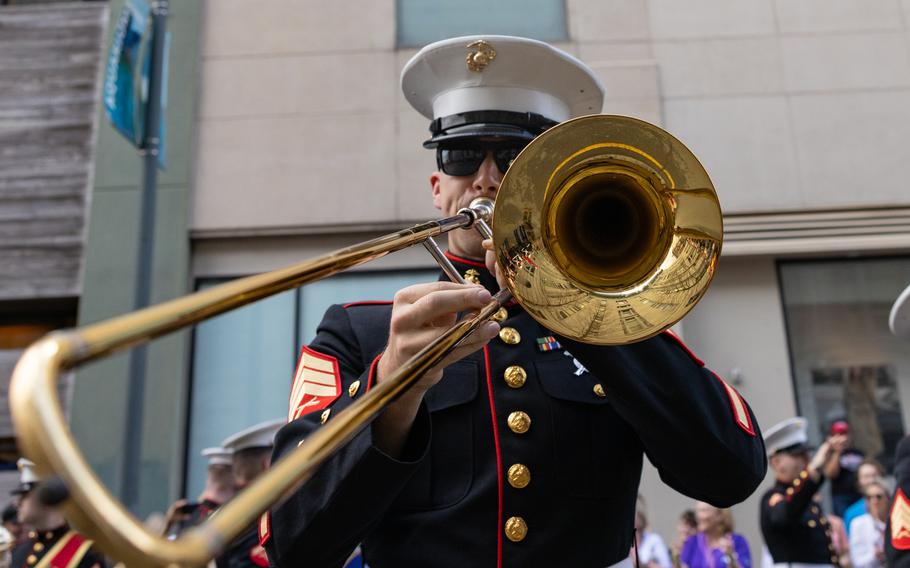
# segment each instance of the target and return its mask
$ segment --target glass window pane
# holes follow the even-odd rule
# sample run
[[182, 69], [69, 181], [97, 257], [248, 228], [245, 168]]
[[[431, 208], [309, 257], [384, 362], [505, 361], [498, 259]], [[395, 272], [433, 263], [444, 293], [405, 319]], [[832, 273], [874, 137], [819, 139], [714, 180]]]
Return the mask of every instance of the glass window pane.
[[450, 37], [490, 34], [523, 36], [544, 41], [562, 41], [568, 39], [564, 0], [499, 0], [492, 2], [485, 0], [462, 0], [456, 3], [440, 0], [397, 0], [397, 38], [399, 46], [419, 46]]
[[[226, 437], [244, 428], [267, 420], [286, 416], [288, 391], [296, 360], [295, 315], [296, 291], [289, 291], [203, 322], [196, 328], [194, 337], [189, 438], [188, 443], [187, 496], [193, 500], [203, 488], [207, 464], [199, 454], [203, 448], [217, 445]], [[220, 282], [206, 281], [199, 288], [208, 288]]]
[[349, 272], [310, 284], [300, 290], [300, 323], [299, 331], [302, 345], [310, 343], [315, 336], [316, 330], [327, 308], [333, 304], [341, 304], [360, 301], [391, 301], [395, 293], [402, 288], [417, 283], [434, 281], [438, 279], [438, 269], [429, 270], [408, 270], [384, 272]]
[[780, 273], [799, 412], [809, 419], [811, 442], [818, 445], [826, 436], [833, 421], [845, 418], [850, 424], [854, 445], [868, 456], [883, 462], [890, 471], [896, 443], [904, 434], [903, 409], [909, 405], [900, 398], [910, 396], [910, 352], [905, 341], [894, 337], [888, 328], [888, 316], [893, 302], [910, 281], [910, 258], [789, 262], [780, 264]]

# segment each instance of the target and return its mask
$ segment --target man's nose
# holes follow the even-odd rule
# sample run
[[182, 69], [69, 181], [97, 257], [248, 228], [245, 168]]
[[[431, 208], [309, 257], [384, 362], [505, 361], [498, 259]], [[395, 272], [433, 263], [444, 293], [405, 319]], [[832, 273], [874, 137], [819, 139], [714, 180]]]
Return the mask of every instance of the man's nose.
[[491, 151], [488, 151], [484, 160], [476, 172], [472, 186], [475, 191], [484, 196], [494, 197], [499, 187], [502, 180], [502, 175], [496, 164]]

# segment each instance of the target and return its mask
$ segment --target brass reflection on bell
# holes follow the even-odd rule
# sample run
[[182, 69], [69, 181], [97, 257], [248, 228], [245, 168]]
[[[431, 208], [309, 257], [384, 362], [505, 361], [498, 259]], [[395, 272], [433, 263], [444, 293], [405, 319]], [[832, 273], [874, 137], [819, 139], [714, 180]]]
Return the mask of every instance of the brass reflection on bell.
[[518, 516], [514, 516], [507, 519], [505, 523], [505, 533], [508, 539], [513, 542], [520, 542], [526, 538], [528, 531], [528, 527], [524, 519]]
[[527, 377], [527, 372], [520, 366], [514, 365], [506, 368], [504, 372], [504, 379], [507, 385], [512, 388], [520, 388], [525, 384]]
[[500, 330], [499, 335], [502, 341], [508, 344], [513, 345], [517, 344], [521, 341], [521, 337], [519, 332], [515, 329], [511, 327], [505, 327]]
[[495, 250], [507, 287], [526, 311], [551, 332], [589, 344], [618, 345], [644, 340], [661, 332], [687, 314], [713, 278], [720, 252], [723, 230], [721, 210], [711, 180], [695, 156], [682, 143], [659, 127], [628, 117], [600, 115], [574, 118], [538, 136], [524, 149], [505, 174], [500, 187], [492, 225]]
[[509, 484], [516, 489], [521, 489], [527, 487], [531, 479], [530, 471], [528, 467], [520, 463], [516, 463], [509, 467], [507, 476]]
[[531, 424], [531, 420], [528, 414], [522, 411], [515, 411], [510, 413], [507, 419], [507, 424], [511, 431], [517, 434], [525, 434], [529, 429]]

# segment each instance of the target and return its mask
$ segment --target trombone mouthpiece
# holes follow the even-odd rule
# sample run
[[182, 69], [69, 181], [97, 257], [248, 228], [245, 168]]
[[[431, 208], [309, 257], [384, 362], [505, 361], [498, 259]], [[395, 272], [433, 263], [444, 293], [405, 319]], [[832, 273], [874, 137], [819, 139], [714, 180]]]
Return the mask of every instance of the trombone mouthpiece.
[[469, 208], [471, 209], [476, 220], [482, 220], [488, 223], [491, 223], [494, 207], [494, 201], [485, 197], [479, 197], [471, 201]]

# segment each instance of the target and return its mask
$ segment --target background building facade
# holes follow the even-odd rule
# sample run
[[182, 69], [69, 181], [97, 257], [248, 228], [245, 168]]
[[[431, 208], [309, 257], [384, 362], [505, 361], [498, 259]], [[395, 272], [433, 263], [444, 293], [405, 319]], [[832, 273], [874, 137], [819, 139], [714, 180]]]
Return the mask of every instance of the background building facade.
[[[283, 266], [436, 215], [428, 195], [434, 156], [419, 145], [427, 136], [427, 121], [409, 107], [398, 90], [399, 71], [421, 43], [467, 33], [523, 34], [551, 41], [589, 64], [607, 86], [605, 113], [630, 115], [662, 126], [686, 143], [703, 162], [715, 182], [725, 214], [725, 247], [714, 286], [681, 326], [686, 342], [749, 399], [763, 428], [798, 413], [809, 417], [815, 442], [833, 418], [851, 419], [860, 448], [887, 459], [910, 413], [910, 354], [887, 333], [887, 310], [910, 279], [910, 198], [902, 168], [910, 159], [905, 140], [910, 137], [910, 3], [896, 0], [871, 3], [854, 0], [765, 0], [743, 4], [711, 0], [536, 0], [532, 2], [460, 2], [458, 12], [441, 12], [449, 3], [421, 0], [322, 3], [279, 0], [252, 5], [241, 0], [173, 3], [167, 127], [168, 166], [160, 187], [154, 295], [161, 300], [226, 279]], [[192, 332], [157, 341], [151, 351], [142, 443], [141, 494], [132, 505], [140, 514], [163, 509], [169, 499], [200, 488], [198, 450], [247, 425], [282, 415], [299, 345], [309, 339], [327, 302], [387, 298], [404, 283], [431, 277], [434, 264], [417, 249], [396, 254], [337, 279], [276, 297], [206, 323]], [[139, 157], [99, 118], [96, 162], [86, 247], [79, 322], [93, 321], [130, 309], [138, 202]], [[126, 361], [120, 357], [79, 373], [73, 400], [73, 428], [99, 472], [116, 489], [122, 488], [122, 425]], [[677, 514], [691, 502], [664, 486], [650, 467], [641, 484], [655, 530], [673, 535]], [[738, 530], [759, 544], [757, 496], [734, 509]]]

